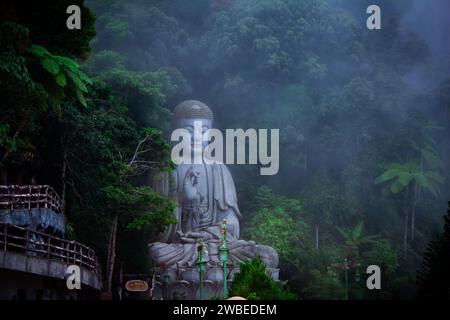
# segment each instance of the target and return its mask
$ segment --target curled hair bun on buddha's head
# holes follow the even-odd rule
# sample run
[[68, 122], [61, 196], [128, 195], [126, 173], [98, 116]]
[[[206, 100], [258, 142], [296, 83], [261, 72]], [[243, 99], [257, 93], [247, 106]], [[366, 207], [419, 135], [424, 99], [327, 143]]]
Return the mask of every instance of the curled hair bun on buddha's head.
[[207, 105], [202, 102], [195, 100], [187, 100], [182, 102], [176, 106], [173, 112], [173, 119], [176, 120], [189, 118], [213, 120], [213, 114], [211, 110]]

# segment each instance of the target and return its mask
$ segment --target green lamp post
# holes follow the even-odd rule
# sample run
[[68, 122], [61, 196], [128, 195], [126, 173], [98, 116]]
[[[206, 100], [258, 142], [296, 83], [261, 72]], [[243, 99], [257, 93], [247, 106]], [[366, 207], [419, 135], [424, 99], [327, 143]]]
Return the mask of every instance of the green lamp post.
[[221, 230], [222, 236], [221, 244], [219, 248], [219, 258], [223, 265], [223, 294], [224, 298], [227, 298], [228, 294], [227, 279], [227, 266], [229, 255], [229, 250], [227, 246], [226, 231], [227, 227], [227, 221], [224, 219], [222, 222], [222, 226]]
[[197, 255], [196, 268], [199, 273], [200, 277], [200, 300], [203, 300], [203, 282], [204, 274], [206, 270], [206, 266], [208, 261], [206, 259], [206, 250], [205, 245], [201, 239], [200, 242], [197, 248]]
[[356, 270], [355, 277], [355, 281], [358, 282], [360, 281], [359, 267], [360, 265], [359, 263], [355, 263], [350, 261], [346, 258], [344, 258], [344, 263], [338, 263], [333, 265], [343, 270], [344, 270], [345, 276], [345, 299], [349, 301], [349, 280], [348, 273], [350, 269], [355, 268]]
[[347, 258], [344, 259], [344, 265], [343, 263], [345, 274], [345, 288], [346, 296], [346, 300], [349, 300], [348, 289], [348, 274], [349, 266]]

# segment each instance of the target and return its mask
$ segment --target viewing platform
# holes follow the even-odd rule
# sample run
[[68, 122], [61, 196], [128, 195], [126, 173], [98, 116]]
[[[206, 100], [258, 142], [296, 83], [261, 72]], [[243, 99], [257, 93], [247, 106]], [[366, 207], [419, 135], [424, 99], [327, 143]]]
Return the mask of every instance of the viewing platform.
[[66, 219], [63, 213], [60, 197], [51, 186], [45, 185], [30, 185], [24, 186], [12, 185], [6, 186], [1, 184], [0, 189], [0, 222], [16, 225], [29, 228], [33, 230], [46, 232], [57, 236], [64, 237], [66, 233]]
[[[78, 242], [65, 239], [66, 231], [66, 219], [64, 215], [60, 198], [53, 188], [47, 185], [16, 186], [18, 185], [7, 186], [1, 185], [0, 190], [0, 299], [80, 299], [84, 295], [92, 296], [101, 290], [101, 269], [94, 251], [90, 248]], [[80, 267], [80, 280], [83, 290], [68, 290], [66, 285], [67, 269], [69, 265], [76, 265]]]

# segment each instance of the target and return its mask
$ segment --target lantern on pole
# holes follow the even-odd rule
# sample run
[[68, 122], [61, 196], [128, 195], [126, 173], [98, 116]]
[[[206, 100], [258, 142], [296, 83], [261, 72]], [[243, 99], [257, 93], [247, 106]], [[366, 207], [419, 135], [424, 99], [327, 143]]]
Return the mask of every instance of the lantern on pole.
[[337, 263], [332, 265], [340, 269], [344, 270], [345, 278], [345, 299], [349, 301], [349, 275], [348, 273], [350, 269], [356, 269], [355, 278], [355, 282], [359, 282], [360, 280], [359, 267], [362, 266], [358, 263], [355, 263], [351, 261], [350, 261], [346, 258], [345, 257], [343, 263]]
[[205, 245], [201, 239], [200, 242], [197, 248], [197, 254], [196, 269], [200, 276], [200, 300], [203, 300], [203, 282], [204, 274], [206, 270], [206, 266], [208, 261], [206, 259], [206, 250]]
[[227, 279], [227, 266], [229, 255], [229, 250], [227, 246], [227, 237], [226, 233], [227, 225], [227, 221], [224, 219], [222, 222], [221, 232], [222, 234], [221, 244], [219, 248], [219, 258], [222, 263], [223, 267], [223, 294], [224, 298], [227, 298], [228, 294]]

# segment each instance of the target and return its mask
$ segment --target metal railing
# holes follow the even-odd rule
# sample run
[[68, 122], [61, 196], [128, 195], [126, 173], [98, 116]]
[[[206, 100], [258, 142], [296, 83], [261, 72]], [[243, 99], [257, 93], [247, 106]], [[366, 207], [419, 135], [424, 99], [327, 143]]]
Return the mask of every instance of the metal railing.
[[0, 250], [23, 253], [28, 256], [39, 257], [55, 260], [84, 267], [94, 271], [99, 275], [99, 263], [94, 251], [90, 248], [84, 245], [74, 241], [67, 240], [34, 230], [0, 222]]
[[54, 189], [48, 185], [0, 185], [0, 210], [30, 210], [36, 208], [48, 208], [58, 213], [62, 213], [61, 199]]

